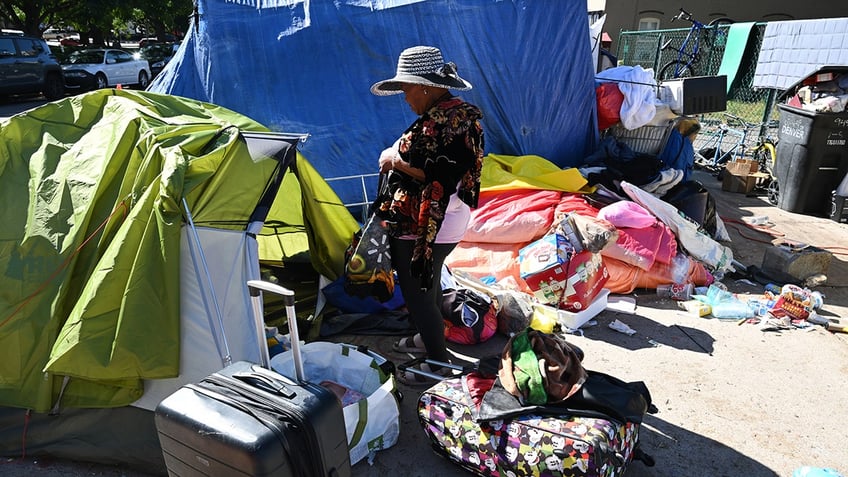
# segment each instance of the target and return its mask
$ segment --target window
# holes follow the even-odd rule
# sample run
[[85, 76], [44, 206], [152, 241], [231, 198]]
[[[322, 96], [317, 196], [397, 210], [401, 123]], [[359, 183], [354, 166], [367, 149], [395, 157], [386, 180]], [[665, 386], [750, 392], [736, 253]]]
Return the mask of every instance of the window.
[[647, 30], [658, 30], [660, 26], [660, 19], [653, 17], [642, 17], [639, 22], [638, 30], [642, 31]]
[[42, 50], [41, 46], [38, 41], [26, 39], [18, 40], [19, 48], [20, 46], [21, 55], [25, 57], [35, 57], [39, 55]]
[[762, 17], [764, 21], [783, 21], [792, 20], [796, 19], [792, 15], [781, 13], [770, 13], [772, 14], [767, 14]]
[[16, 55], [16, 50], [15, 45], [13, 40], [9, 38], [0, 38], [0, 56], [5, 57], [11, 57]]

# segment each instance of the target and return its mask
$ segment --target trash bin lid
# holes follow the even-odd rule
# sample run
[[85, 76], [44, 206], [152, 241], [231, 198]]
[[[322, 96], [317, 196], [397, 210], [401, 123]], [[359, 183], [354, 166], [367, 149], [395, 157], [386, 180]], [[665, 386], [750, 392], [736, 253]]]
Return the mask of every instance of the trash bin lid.
[[848, 73], [848, 65], [827, 65], [816, 67], [814, 70], [795, 83], [788, 87], [778, 96], [778, 100], [781, 101], [790, 96], [795, 94], [798, 89], [812, 81], [812, 84], [829, 81], [831, 78], [827, 79], [823, 78], [817, 80], [818, 75], [822, 75], [844, 73]]

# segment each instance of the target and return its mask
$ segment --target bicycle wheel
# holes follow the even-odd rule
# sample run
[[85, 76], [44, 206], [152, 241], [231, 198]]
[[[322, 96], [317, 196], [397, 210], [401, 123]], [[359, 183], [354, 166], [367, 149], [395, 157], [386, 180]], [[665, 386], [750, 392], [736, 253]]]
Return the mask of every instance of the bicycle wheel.
[[663, 66], [660, 70], [658, 77], [659, 81], [695, 76], [694, 72], [690, 65], [680, 60], [673, 60]]
[[708, 23], [708, 26], [714, 26], [727, 24], [731, 24], [735, 23], [735, 21], [729, 18], [725, 17], [720, 17], [713, 20]]

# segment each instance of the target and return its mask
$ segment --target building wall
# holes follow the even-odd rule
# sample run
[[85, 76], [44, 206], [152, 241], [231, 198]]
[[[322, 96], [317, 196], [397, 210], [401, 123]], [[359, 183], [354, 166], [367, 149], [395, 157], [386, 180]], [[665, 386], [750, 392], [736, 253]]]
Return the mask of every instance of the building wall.
[[823, 18], [848, 17], [848, 0], [770, 0], [766, 1], [758, 0], [712, 0], [693, 2], [686, 4], [680, 0], [606, 0], [605, 11], [607, 15], [603, 31], [608, 33], [613, 41], [611, 50], [615, 52], [617, 48], [619, 31], [639, 30], [640, 19], [650, 17], [659, 19], [658, 29], [687, 28], [691, 25], [687, 22], [671, 21], [682, 6], [704, 24], [720, 17], [727, 17], [739, 22], [761, 22]]

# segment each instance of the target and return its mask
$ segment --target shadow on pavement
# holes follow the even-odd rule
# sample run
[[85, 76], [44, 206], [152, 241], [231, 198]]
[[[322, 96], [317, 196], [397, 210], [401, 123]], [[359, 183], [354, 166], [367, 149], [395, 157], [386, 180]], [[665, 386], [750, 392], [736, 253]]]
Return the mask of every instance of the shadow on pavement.
[[640, 462], [633, 462], [627, 469], [626, 476], [631, 477], [728, 476], [769, 477], [778, 475], [776, 472], [730, 447], [710, 438], [669, 423], [655, 415], [647, 415], [640, 432], [641, 448], [655, 459], [654, 467], [648, 467]]

